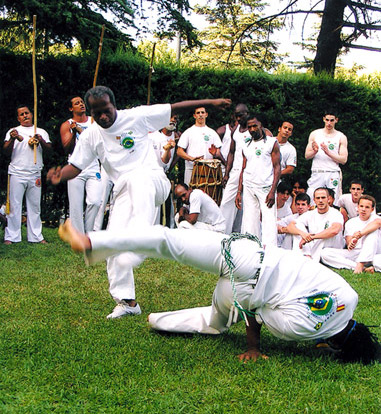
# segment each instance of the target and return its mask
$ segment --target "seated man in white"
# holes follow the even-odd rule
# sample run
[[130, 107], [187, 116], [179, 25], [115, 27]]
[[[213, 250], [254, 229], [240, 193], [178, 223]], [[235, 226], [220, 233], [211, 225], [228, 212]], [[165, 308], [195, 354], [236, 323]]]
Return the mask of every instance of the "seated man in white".
[[283, 181], [278, 184], [277, 189], [277, 196], [276, 200], [277, 208], [277, 220], [279, 220], [283, 218], [292, 214], [291, 205], [292, 202], [292, 198], [290, 197], [292, 189], [290, 185], [287, 182]]
[[293, 239], [299, 236], [293, 236], [289, 233], [288, 226], [291, 222], [295, 222], [301, 215], [309, 211], [310, 207], [310, 198], [308, 194], [304, 193], [299, 193], [295, 198], [295, 204], [297, 212], [295, 214], [291, 214], [279, 220], [277, 224], [278, 230], [278, 246], [288, 250], [292, 250], [293, 243]]
[[363, 183], [359, 180], [352, 180], [350, 184], [350, 193], [345, 194], [341, 195], [337, 203], [338, 207], [345, 209], [344, 215], [346, 216], [345, 221], [358, 216], [358, 204], [359, 200], [362, 195], [364, 190]]
[[358, 207], [359, 216], [351, 219], [346, 223], [344, 236], [346, 241], [347, 249], [326, 248], [322, 250], [321, 259], [323, 263], [332, 267], [340, 269], [342, 268], [354, 270], [355, 275], [366, 271], [366, 263], [372, 263], [377, 250], [377, 230], [359, 239], [355, 237], [355, 233], [364, 229], [374, 218], [372, 215], [375, 207], [375, 200], [372, 196], [364, 195], [359, 198]]
[[184, 204], [189, 205], [189, 208], [182, 206], [176, 216], [175, 221], [178, 228], [185, 228], [189, 229], [193, 228], [210, 230], [224, 233], [226, 227], [225, 220], [218, 206], [210, 196], [198, 189], [191, 189], [185, 184], [178, 184], [175, 188], [174, 192], [176, 199], [181, 199]]
[[309, 256], [314, 260], [320, 261], [321, 250], [325, 247], [331, 247], [342, 248], [344, 244], [342, 235], [343, 227], [343, 217], [340, 212], [328, 205], [328, 193], [327, 188], [319, 187], [314, 192], [314, 201], [316, 205], [316, 209], [307, 212], [298, 218], [295, 223], [291, 223], [288, 227], [290, 233], [294, 235], [298, 235], [302, 238], [298, 246], [294, 245], [294, 249], [301, 249], [304, 255]]

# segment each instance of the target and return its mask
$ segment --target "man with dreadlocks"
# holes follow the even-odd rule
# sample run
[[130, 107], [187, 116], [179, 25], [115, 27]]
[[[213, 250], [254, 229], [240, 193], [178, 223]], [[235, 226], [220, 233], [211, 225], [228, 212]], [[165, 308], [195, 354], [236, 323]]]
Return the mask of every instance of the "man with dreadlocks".
[[150, 257], [166, 258], [216, 274], [220, 276], [215, 289], [211, 306], [149, 315], [149, 324], [153, 329], [174, 332], [217, 334], [224, 332], [241, 316], [246, 322], [248, 350], [238, 357], [244, 361], [267, 357], [260, 352], [260, 332], [262, 324], [266, 325], [270, 332], [277, 337], [286, 340], [311, 340], [325, 337], [328, 344], [344, 361], [361, 361], [366, 364], [375, 360], [380, 347], [377, 338], [363, 325], [352, 319], [358, 300], [358, 295], [343, 278], [334, 272], [296, 252], [287, 251], [273, 247], [263, 248], [256, 236], [233, 233], [230, 237], [219, 233], [200, 230], [173, 230], [160, 226], [150, 226], [144, 231], [140, 228], [130, 228], [127, 236], [119, 232], [102, 231], [83, 234], [74, 229], [69, 220], [58, 230], [61, 238], [70, 243], [73, 250], [84, 252], [87, 263], [91, 264], [123, 251], [137, 252]]

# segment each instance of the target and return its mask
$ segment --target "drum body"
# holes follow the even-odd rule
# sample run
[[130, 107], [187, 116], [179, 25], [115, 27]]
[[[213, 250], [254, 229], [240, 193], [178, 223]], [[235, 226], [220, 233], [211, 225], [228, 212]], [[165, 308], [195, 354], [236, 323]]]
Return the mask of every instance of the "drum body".
[[222, 195], [222, 178], [221, 161], [214, 159], [212, 160], [201, 160], [195, 161], [189, 186], [195, 189], [199, 189], [203, 191], [207, 194], [219, 205], [221, 201]]

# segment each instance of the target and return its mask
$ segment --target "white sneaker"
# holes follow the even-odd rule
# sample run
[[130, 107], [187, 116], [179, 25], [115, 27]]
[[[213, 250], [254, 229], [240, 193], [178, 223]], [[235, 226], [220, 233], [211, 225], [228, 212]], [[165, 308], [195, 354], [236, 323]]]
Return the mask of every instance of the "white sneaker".
[[107, 316], [107, 319], [112, 319], [119, 318], [125, 316], [129, 316], [140, 315], [141, 313], [141, 309], [138, 303], [137, 302], [135, 307], [129, 306], [127, 302], [121, 301], [123, 302], [118, 303], [114, 309], [112, 313]]

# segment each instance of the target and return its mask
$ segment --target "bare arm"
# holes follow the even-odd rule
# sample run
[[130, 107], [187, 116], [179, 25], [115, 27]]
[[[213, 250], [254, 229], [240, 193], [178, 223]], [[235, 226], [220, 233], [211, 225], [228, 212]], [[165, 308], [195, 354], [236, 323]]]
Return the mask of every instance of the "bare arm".
[[49, 170], [47, 174], [47, 179], [49, 182], [50, 180], [53, 185], [57, 185], [62, 182], [65, 182], [76, 177], [76, 176], [80, 174], [81, 170], [74, 166], [75, 165], [68, 164], [62, 168], [60, 166], [58, 167], [54, 167]]
[[260, 333], [262, 325], [257, 322], [254, 317], [248, 317], [249, 324], [246, 328], [246, 334], [248, 350], [245, 353], [238, 355], [239, 360], [242, 361], [254, 360], [254, 363], [259, 358], [268, 359], [268, 357], [260, 352]]
[[70, 154], [74, 151], [76, 140], [76, 127], [71, 125], [69, 121], [66, 121], [61, 125], [60, 130], [61, 142], [64, 149], [65, 154]]
[[312, 240], [317, 239], [326, 239], [334, 237], [342, 231], [342, 227], [341, 223], [332, 223], [332, 225], [328, 228], [320, 232], [313, 235], [312, 236]]
[[226, 161], [226, 165], [225, 174], [223, 178], [223, 186], [225, 187], [226, 184], [229, 178], [230, 172], [232, 168], [234, 160], [235, 148], [235, 142], [233, 138], [232, 137], [228, 156]]
[[179, 211], [179, 223], [183, 221], [186, 221], [193, 225], [194, 224], [196, 223], [199, 215], [200, 214], [196, 213], [189, 214], [188, 210], [184, 207], [181, 207]]
[[161, 159], [164, 164], [168, 164], [169, 160], [170, 162], [171, 155], [171, 151], [176, 145], [175, 141], [173, 139], [169, 139], [167, 144], [163, 146], [164, 151], [163, 152], [161, 156]]
[[188, 111], [193, 110], [199, 107], [214, 107], [222, 109], [225, 109], [231, 106], [232, 101], [229, 99], [225, 99], [222, 98], [218, 99], [212, 99], [196, 100], [184, 101], [172, 104], [171, 105], [171, 117], [179, 113]]
[[187, 154], [183, 148], [179, 147], [177, 149], [177, 155], [185, 160], [192, 161], [193, 161], [204, 158], [201, 156], [193, 157]]
[[295, 168], [294, 166], [288, 165], [287, 167], [282, 170], [281, 171], [281, 177], [292, 174]]
[[307, 146], [305, 152], [305, 158], [308, 160], [314, 158], [319, 149], [319, 148], [315, 140], [315, 136], [314, 131], [310, 134]]
[[265, 201], [268, 208], [271, 208], [275, 203], [275, 196], [276, 190], [280, 177], [280, 151], [278, 142], [276, 141], [274, 144], [273, 149], [271, 155], [273, 167], [273, 182], [269, 193], [268, 193]]
[[40, 144], [44, 151], [49, 152], [50, 152], [52, 148], [52, 144], [50, 142], [48, 143], [43, 139], [41, 135], [37, 134], [33, 137], [37, 139], [39, 144]]
[[242, 169], [240, 174], [239, 181], [238, 189], [236, 197], [235, 202], [236, 207], [240, 210], [242, 209], [242, 201], [243, 181], [243, 177], [244, 169], [246, 168], [247, 160], [247, 159], [243, 153], [243, 158]]
[[362, 230], [355, 233], [353, 237], [355, 237], [358, 239], [371, 233], [381, 228], [381, 218], [377, 218], [371, 222]]

